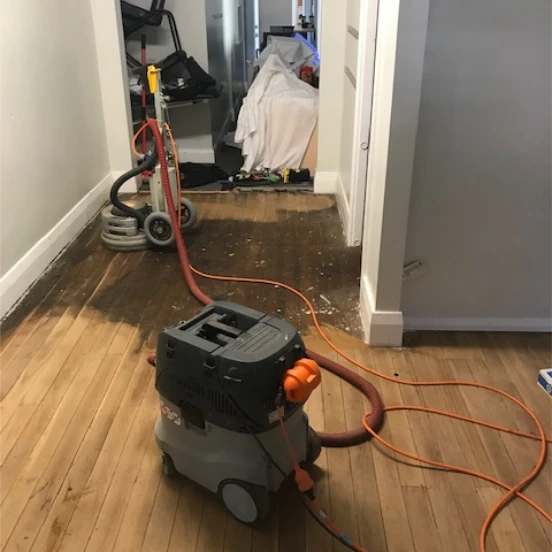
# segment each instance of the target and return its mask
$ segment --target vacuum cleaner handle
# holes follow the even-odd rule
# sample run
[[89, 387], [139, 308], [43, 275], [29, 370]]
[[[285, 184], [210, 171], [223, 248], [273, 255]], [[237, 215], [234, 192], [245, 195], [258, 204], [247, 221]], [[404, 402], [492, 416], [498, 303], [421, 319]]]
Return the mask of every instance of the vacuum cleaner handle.
[[203, 324], [202, 328], [208, 336], [210, 336], [218, 334], [222, 334], [226, 336], [234, 339], [239, 337], [242, 333], [239, 329], [227, 325], [218, 321], [211, 320]]

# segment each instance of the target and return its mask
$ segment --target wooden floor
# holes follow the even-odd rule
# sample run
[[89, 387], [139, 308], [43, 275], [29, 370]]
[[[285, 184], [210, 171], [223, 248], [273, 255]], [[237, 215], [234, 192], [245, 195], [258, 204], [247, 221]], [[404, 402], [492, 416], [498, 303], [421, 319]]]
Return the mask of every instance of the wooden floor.
[[[157, 331], [199, 311], [182, 284], [175, 252], [111, 253], [101, 247], [97, 222], [88, 227], [3, 325], [1, 360], [1, 538], [4, 552], [50, 551], [253, 552], [344, 551], [307, 516], [288, 484], [273, 501], [271, 514], [255, 530], [241, 525], [227, 515], [217, 498], [181, 476], [171, 481], [162, 475], [152, 430], [159, 406], [146, 354], [154, 349]], [[468, 379], [497, 385], [522, 399], [536, 411], [552, 436], [551, 401], [536, 385], [537, 370], [551, 366], [550, 336], [527, 334], [424, 333], [408, 336], [408, 348], [397, 350], [371, 349], [362, 343], [357, 309], [359, 251], [345, 249], [334, 200], [305, 194], [194, 194], [202, 222], [188, 240], [192, 260], [198, 268], [218, 273], [272, 277], [294, 284], [311, 297], [330, 336], [352, 356], [386, 374], [416, 379]], [[422, 469], [396, 460], [375, 443], [345, 449], [324, 450], [314, 473], [317, 495], [339, 525], [369, 552], [461, 552], [478, 550], [478, 532], [488, 510], [504, 492], [493, 485], [461, 475]], [[514, 484], [533, 468], [539, 444], [452, 420], [419, 414], [391, 413], [381, 435], [413, 453], [480, 470]], [[535, 430], [526, 415], [504, 400], [482, 390], [433, 388], [422, 391], [372, 378], [387, 405], [414, 404], [446, 409], [528, 431]], [[203, 287], [210, 296], [237, 301], [293, 321], [310, 347], [337, 358], [315, 333], [303, 304], [278, 288], [203, 282]], [[493, 524], [487, 550], [495, 552], [543, 552], [551, 550], [550, 526], [519, 499], [507, 507]], [[314, 428], [330, 431], [356, 427], [369, 405], [352, 388], [326, 373], [307, 408]], [[526, 492], [547, 510], [551, 507], [551, 463]]]

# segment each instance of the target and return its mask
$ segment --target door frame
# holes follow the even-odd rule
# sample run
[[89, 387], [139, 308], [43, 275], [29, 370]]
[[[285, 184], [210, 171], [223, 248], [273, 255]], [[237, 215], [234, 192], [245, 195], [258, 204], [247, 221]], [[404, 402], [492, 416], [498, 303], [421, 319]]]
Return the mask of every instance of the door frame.
[[[353, 130], [353, 150], [351, 154], [351, 177], [349, 198], [339, 180], [337, 192], [347, 245], [358, 247], [362, 242], [367, 182], [368, 162], [374, 81], [375, 56], [376, 52], [376, 38], [379, 0], [362, 0], [360, 4], [360, 13], [358, 35], [355, 98], [355, 120]], [[352, 34], [355, 30], [348, 27], [346, 32]]]
[[[252, 62], [256, 59], [260, 45], [260, 35], [259, 4], [259, 0], [243, 0], [244, 12], [244, 26], [246, 46], [246, 62]], [[252, 50], [248, 50], [248, 48], [252, 48]]]
[[385, 346], [398, 346], [402, 344], [404, 322], [401, 307], [402, 279], [408, 228], [410, 199], [420, 107], [430, 0], [387, 0], [380, 5], [377, 43], [376, 78], [374, 93], [367, 191], [361, 265], [360, 298], [360, 312], [366, 340], [370, 345]]

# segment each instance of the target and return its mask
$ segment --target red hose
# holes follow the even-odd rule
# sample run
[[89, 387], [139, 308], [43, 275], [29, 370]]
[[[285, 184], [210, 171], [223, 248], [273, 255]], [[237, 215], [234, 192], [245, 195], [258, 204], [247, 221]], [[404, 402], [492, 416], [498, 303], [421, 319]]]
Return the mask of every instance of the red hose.
[[[366, 422], [376, 433], [381, 428], [383, 420], [384, 406], [381, 397], [379, 393], [373, 384], [358, 374], [346, 368], [338, 363], [323, 356], [307, 348], [307, 355], [325, 369], [352, 385], [367, 397], [371, 405], [372, 409], [365, 417]], [[356, 429], [344, 432], [330, 433], [316, 431], [321, 440], [323, 446], [328, 447], [343, 447], [355, 445], [365, 442], [370, 438], [367, 434], [367, 430], [362, 426]]]
[[[192, 295], [203, 305], [208, 305], [214, 301], [201, 291], [195, 280], [190, 264], [186, 246], [178, 222], [177, 210], [175, 206], [170, 184], [167, 160], [164, 154], [164, 146], [163, 139], [156, 120], [148, 118], [148, 125], [151, 129], [156, 149], [159, 154], [162, 186], [166, 200], [172, 227], [175, 234], [177, 249], [185, 281]], [[356, 373], [333, 361], [313, 351], [307, 349], [307, 355], [314, 360], [322, 367], [351, 384], [366, 396], [371, 404], [372, 410], [365, 419], [368, 426], [377, 432], [383, 423], [384, 407], [381, 397], [373, 384]], [[359, 444], [369, 439], [372, 435], [362, 426], [354, 430], [335, 433], [318, 433], [324, 447], [343, 447]], [[155, 358], [153, 354], [148, 356], [148, 362], [153, 363]]]

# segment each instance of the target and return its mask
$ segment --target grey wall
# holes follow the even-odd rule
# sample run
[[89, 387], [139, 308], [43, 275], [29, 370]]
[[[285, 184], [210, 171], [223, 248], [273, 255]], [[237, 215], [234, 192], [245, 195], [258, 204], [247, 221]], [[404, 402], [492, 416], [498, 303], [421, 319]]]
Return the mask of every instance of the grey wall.
[[227, 84], [229, 75], [229, 69], [225, 52], [224, 35], [224, 0], [206, 0], [205, 4], [206, 14], [208, 58], [211, 75], [224, 85], [220, 99], [210, 104], [211, 116], [211, 123], [212, 134], [215, 140], [223, 126], [229, 112], [230, 102], [230, 91]]
[[270, 26], [281, 25], [291, 25], [296, 23], [293, 19], [294, 7], [294, 0], [260, 0], [260, 12], [261, 42], [262, 44], [262, 32], [269, 32]]
[[205, 0], [207, 37], [208, 61], [210, 74], [224, 85], [221, 98], [210, 103], [213, 144], [218, 145], [224, 137], [226, 125], [231, 122], [231, 111], [244, 92], [245, 72], [245, 35], [244, 0]]
[[452, 0], [431, 0], [420, 113], [411, 201], [406, 261], [420, 259], [429, 263], [428, 275], [404, 284], [402, 307], [408, 323], [417, 318], [416, 325], [431, 326], [431, 319], [452, 320], [451, 325], [485, 326], [486, 321], [500, 327], [503, 323], [531, 327], [545, 324], [551, 313], [551, 5], [550, 0], [479, 0], [475, 3]]

